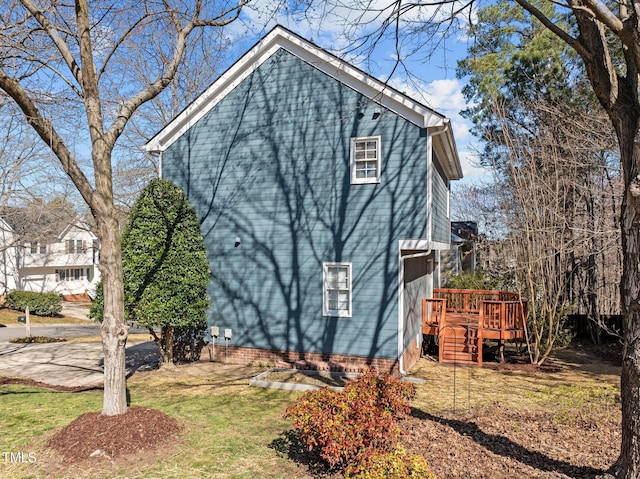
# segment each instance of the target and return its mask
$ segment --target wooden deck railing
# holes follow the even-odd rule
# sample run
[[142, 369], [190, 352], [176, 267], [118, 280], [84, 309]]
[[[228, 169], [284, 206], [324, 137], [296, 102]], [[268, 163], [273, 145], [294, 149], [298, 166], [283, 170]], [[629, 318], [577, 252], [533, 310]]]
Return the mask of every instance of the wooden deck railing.
[[[452, 334], [461, 334], [454, 331], [460, 328], [466, 332], [467, 336], [477, 338], [477, 362], [481, 364], [482, 339], [493, 339], [499, 342], [501, 360], [504, 360], [504, 341], [509, 340], [523, 338], [524, 334], [525, 321], [527, 316], [527, 301], [523, 299], [516, 293], [500, 291], [444, 289], [434, 289], [434, 298], [423, 298], [422, 320], [423, 324], [423, 334], [429, 335], [440, 336], [440, 345], [444, 344], [443, 337]], [[440, 346], [440, 358], [442, 362], [443, 350]]]
[[447, 299], [447, 309], [452, 312], [475, 313], [480, 313], [481, 301], [520, 301], [520, 295], [516, 293], [494, 290], [467, 290], [439, 288], [433, 290], [434, 298]]
[[483, 329], [490, 329], [506, 331], [524, 328], [524, 316], [523, 311], [525, 302], [517, 301], [488, 301], [484, 300], [481, 304], [479, 323]]
[[447, 300], [439, 298], [423, 298], [422, 316], [423, 332], [424, 334], [439, 335], [439, 329], [444, 327], [446, 324]]

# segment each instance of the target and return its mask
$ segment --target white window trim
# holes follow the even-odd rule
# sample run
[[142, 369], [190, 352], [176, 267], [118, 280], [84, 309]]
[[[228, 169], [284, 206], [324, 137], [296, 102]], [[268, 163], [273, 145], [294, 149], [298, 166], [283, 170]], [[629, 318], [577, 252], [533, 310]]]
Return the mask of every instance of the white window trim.
[[[375, 184], [380, 183], [381, 173], [381, 136], [370, 136], [368, 137], [355, 137], [351, 138], [350, 149], [351, 184]], [[377, 151], [376, 158], [377, 162], [376, 169], [376, 176], [371, 178], [356, 178], [355, 143], [359, 141], [375, 140], [377, 145]]]
[[[352, 280], [352, 263], [348, 262], [344, 263], [332, 262], [323, 262], [323, 298], [322, 315], [325, 317], [352, 317], [352, 299], [353, 295]], [[327, 283], [328, 279], [328, 267], [347, 267], [348, 271], [348, 286], [349, 298], [348, 311], [338, 310], [333, 310], [329, 309], [329, 299]]]

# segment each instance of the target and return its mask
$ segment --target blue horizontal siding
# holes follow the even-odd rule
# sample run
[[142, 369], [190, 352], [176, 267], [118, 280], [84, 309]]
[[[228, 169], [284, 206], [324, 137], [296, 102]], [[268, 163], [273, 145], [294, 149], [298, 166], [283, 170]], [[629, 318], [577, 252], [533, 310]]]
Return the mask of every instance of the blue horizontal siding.
[[[426, 132], [389, 111], [373, 120], [375, 106], [361, 95], [280, 49], [163, 153], [163, 176], [184, 187], [200, 218], [212, 272], [210, 324], [233, 329], [232, 344], [251, 347], [390, 358], [397, 357], [397, 240], [425, 237], [426, 197]], [[322, 317], [322, 262], [351, 262], [353, 266], [353, 316], [349, 318]], [[351, 185], [349, 165], [351, 136], [382, 136], [382, 182], [376, 185]], [[237, 236], [242, 243], [235, 247]]]
[[448, 216], [447, 206], [449, 191], [448, 181], [445, 174], [434, 152], [434, 163], [435, 167], [433, 171], [432, 190], [432, 213], [433, 217], [432, 226], [432, 237], [434, 241], [449, 243], [451, 238], [450, 219]]

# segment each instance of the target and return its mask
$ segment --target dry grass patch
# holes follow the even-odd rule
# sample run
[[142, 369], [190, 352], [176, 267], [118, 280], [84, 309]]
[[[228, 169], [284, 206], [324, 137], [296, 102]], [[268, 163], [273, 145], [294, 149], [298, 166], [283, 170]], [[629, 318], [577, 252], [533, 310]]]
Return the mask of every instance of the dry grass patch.
[[484, 368], [445, 365], [426, 359], [421, 359], [408, 375], [425, 380], [424, 387], [418, 387], [418, 395], [414, 403], [415, 407], [437, 413], [453, 412], [454, 400], [457, 412], [479, 412], [486, 408], [497, 404], [530, 410], [541, 410], [556, 409], [564, 405], [585, 405], [595, 402], [614, 407], [618, 400], [621, 367], [593, 356], [583, 357], [580, 353], [580, 345], [566, 351], [561, 351], [545, 365], [539, 368], [494, 365], [485, 363]]
[[[67, 342], [71, 343], [94, 342], [101, 342], [102, 340], [101, 336], [97, 335], [93, 335], [91, 336], [85, 336], [73, 337], [65, 338]], [[149, 334], [129, 334], [127, 338], [127, 344], [140, 343], [149, 341], [153, 339]]]
[[248, 387], [249, 379], [261, 373], [265, 369], [256, 367], [230, 364], [228, 365], [216, 362], [199, 361], [192, 363], [179, 365], [174, 368], [163, 369], [152, 371], [138, 372], [127, 383], [133, 387], [139, 385], [145, 388], [152, 388], [169, 396], [183, 395], [188, 396], [198, 396], [204, 394], [219, 396], [229, 394], [249, 394], [253, 391]]
[[[30, 324], [35, 325], [62, 324], [91, 324], [91, 321], [84, 319], [71, 316], [61, 315], [51, 317], [41, 316], [30, 314]], [[0, 308], [0, 325], [24, 325], [24, 323], [17, 322], [18, 316], [24, 316], [23, 312], [6, 308]]]

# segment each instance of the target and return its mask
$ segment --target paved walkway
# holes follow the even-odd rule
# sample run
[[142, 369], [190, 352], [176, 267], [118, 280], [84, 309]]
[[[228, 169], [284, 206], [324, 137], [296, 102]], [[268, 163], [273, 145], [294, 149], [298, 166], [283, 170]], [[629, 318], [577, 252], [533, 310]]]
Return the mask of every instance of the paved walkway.
[[[24, 377], [53, 385], [59, 385], [71, 387], [78, 387], [101, 386], [103, 382], [103, 361], [102, 344], [98, 342], [58, 343], [36, 344], [16, 344], [8, 343], [0, 343], [0, 375]], [[159, 359], [157, 348], [153, 342], [146, 342], [128, 345], [126, 349], [126, 361], [127, 375], [131, 374], [137, 370], [157, 363]]]

